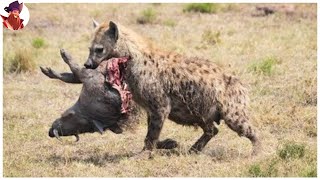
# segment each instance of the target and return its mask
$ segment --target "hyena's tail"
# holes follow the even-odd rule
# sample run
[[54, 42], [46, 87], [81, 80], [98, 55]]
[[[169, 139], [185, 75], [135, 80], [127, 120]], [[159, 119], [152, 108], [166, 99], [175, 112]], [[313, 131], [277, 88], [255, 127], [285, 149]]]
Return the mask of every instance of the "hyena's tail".
[[222, 117], [229, 128], [238, 133], [239, 136], [244, 136], [248, 138], [252, 142], [253, 146], [253, 153], [254, 155], [258, 153], [260, 149], [261, 144], [255, 129], [249, 122], [248, 109], [249, 98], [248, 95], [248, 91], [240, 81], [240, 80], [232, 76], [224, 75], [224, 82], [226, 82], [226, 86], [225, 93], [223, 97], [224, 99], [221, 110]]

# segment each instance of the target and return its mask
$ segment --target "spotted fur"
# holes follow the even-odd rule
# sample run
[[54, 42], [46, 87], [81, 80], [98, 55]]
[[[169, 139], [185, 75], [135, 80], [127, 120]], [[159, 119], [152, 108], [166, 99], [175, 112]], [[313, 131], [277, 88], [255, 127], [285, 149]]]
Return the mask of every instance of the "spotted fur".
[[[172, 52], [166, 52], [157, 47], [150, 41], [144, 39], [129, 29], [121, 25], [111, 22], [102, 24], [96, 29], [91, 47], [102, 45], [105, 51], [99, 56], [104, 57], [118, 57], [127, 56], [131, 58], [128, 64], [126, 75], [127, 82], [133, 95], [133, 99], [147, 111], [148, 117], [148, 132], [145, 141], [145, 145], [144, 149], [152, 150], [158, 141], [161, 130], [165, 119], [169, 119], [179, 124], [202, 127], [204, 133], [196, 143], [191, 147], [190, 151], [201, 151], [211, 138], [218, 133], [217, 125], [222, 119], [233, 130], [240, 136], [244, 136], [251, 140], [254, 146], [254, 153], [257, 153], [260, 148], [260, 142], [254, 129], [250, 123], [247, 109], [249, 101], [247, 90], [238, 78], [226, 73], [214, 63], [208, 60], [195, 57], [188, 57]], [[90, 53], [88, 60], [95, 64], [99, 64], [102, 60]], [[91, 66], [95, 69], [95, 65]]]

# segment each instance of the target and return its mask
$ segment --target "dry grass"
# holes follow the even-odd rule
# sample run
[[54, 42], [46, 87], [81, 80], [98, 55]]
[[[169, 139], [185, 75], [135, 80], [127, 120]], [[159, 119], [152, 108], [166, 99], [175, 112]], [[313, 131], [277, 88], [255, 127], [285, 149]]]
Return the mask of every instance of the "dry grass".
[[151, 24], [155, 22], [156, 20], [157, 15], [156, 11], [152, 8], [148, 8], [148, 9], [143, 10], [141, 13], [140, 17], [137, 18], [137, 23], [141, 24], [145, 24], [149, 23]]
[[[33, 49], [36, 66], [42, 65], [49, 66], [60, 71], [68, 70], [59, 56], [59, 48], [65, 48], [76, 57], [81, 64], [86, 60], [92, 27], [91, 19], [93, 15], [99, 22], [109, 19], [115, 20], [154, 40], [158, 44], [164, 48], [191, 56], [206, 57], [222, 66], [226, 71], [234, 73], [250, 86], [251, 108], [251, 121], [259, 130], [263, 145], [262, 153], [255, 157], [250, 157], [251, 145], [247, 139], [239, 137], [222, 123], [219, 128], [219, 134], [211, 140], [202, 153], [197, 155], [182, 155], [201, 135], [201, 130], [182, 126], [166, 121], [160, 139], [172, 138], [180, 142], [181, 147], [175, 151], [156, 151], [152, 160], [132, 160], [128, 158], [141, 150], [146, 132], [146, 123], [143, 119], [136, 131], [117, 135], [107, 132], [103, 136], [96, 134], [82, 134], [80, 142], [74, 144], [74, 138], [64, 138], [63, 144], [47, 136], [50, 125], [62, 112], [76, 101], [82, 85], [70, 85], [48, 79], [38, 71], [32, 74], [27, 73], [15, 74], [6, 71], [4, 75], [4, 124], [3, 131], [4, 176], [9, 177], [51, 176], [104, 177], [147, 177], [152, 176], [179, 177], [183, 176], [202, 177], [276, 176], [316, 176], [317, 129], [316, 124], [317, 88], [316, 71], [317, 34], [316, 13], [316, 5], [298, 4], [295, 14], [288, 16], [282, 13], [264, 17], [253, 17], [254, 5], [246, 4], [237, 5], [215, 14], [183, 13], [185, 5], [177, 4], [64, 4], [28, 4], [31, 19], [23, 31], [14, 32], [4, 29], [4, 68], [8, 67], [15, 52], [22, 47]], [[141, 25], [136, 22], [142, 11], [150, 8], [157, 12], [157, 21], [164, 23], [147, 24]], [[212, 32], [215, 40], [214, 32], [219, 32], [219, 43], [204, 43], [202, 35], [206, 32]], [[32, 48], [32, 41], [36, 38], [45, 39], [45, 48]], [[277, 63], [260, 63], [274, 57]], [[289, 141], [291, 147], [285, 148]], [[253, 63], [256, 68], [252, 70]]]
[[13, 58], [9, 61], [10, 63], [9, 68], [8, 68], [10, 72], [18, 73], [25, 72], [31, 72], [35, 70], [35, 66], [36, 66], [33, 52], [24, 48], [25, 49], [20, 49], [16, 51]]

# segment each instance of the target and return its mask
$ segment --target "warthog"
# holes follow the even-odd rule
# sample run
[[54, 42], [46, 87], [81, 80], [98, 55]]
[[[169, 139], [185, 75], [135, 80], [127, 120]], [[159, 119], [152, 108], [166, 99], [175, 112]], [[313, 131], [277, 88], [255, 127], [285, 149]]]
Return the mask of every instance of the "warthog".
[[[121, 103], [121, 98], [119, 93], [106, 79], [108, 71], [107, 70], [108, 61], [103, 62], [95, 69], [90, 69], [82, 68], [74, 62], [69, 54], [62, 49], [60, 52], [63, 59], [69, 66], [72, 72], [73, 73], [58, 73], [50, 68], [46, 68], [40, 67], [43, 73], [50, 78], [54, 79], [58, 79], [68, 83], [84, 83], [78, 100], [74, 105], [63, 113], [60, 118], [54, 121], [49, 131], [49, 136], [60, 139], [60, 136], [70, 136], [74, 135], [79, 140], [79, 134], [90, 132], [90, 133], [97, 132], [103, 133], [104, 131], [108, 129], [117, 134], [122, 133], [123, 131], [123, 127], [131, 128], [138, 123], [137, 117], [137, 109], [135, 105], [130, 103], [131, 107], [129, 112], [125, 113], [122, 113]], [[156, 146], [159, 149], [171, 149], [177, 147], [177, 142], [167, 138], [166, 140], [158, 142]], [[122, 74], [123, 69], [120, 69]]]
[[72, 83], [84, 83], [78, 100], [74, 105], [63, 113], [60, 118], [53, 122], [52, 126], [49, 131], [49, 136], [52, 137], [68, 136], [75, 135], [79, 139], [78, 134], [89, 132], [102, 132], [108, 129], [115, 133], [122, 133], [121, 125], [128, 119], [121, 114], [121, 99], [118, 91], [110, 86], [105, 79], [106, 67], [107, 63], [101, 63], [98, 68], [94, 70], [90, 69], [82, 68], [72, 61], [71, 57], [62, 50], [61, 51], [61, 55], [64, 60], [69, 66], [72, 72], [73, 73], [65, 73], [59, 74], [49, 68], [44, 68], [40, 67], [44, 74], [51, 78], [59, 79], [65, 82]]

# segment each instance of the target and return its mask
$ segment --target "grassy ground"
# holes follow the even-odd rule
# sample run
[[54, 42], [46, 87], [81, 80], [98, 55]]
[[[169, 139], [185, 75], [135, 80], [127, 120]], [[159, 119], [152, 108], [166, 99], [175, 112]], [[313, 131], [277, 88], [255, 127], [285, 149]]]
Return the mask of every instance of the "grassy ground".
[[[27, 4], [30, 12], [30, 22], [23, 30], [15, 32], [4, 29], [4, 121], [3, 125], [4, 149], [4, 176], [11, 177], [77, 176], [82, 177], [145, 177], [154, 176], [177, 177], [185, 176], [198, 177], [233, 177], [246, 176], [261, 177], [298, 176], [313, 177], [317, 175], [316, 167], [317, 161], [317, 142], [316, 111], [317, 99], [316, 62], [317, 42], [316, 5], [298, 4], [293, 14], [289, 15], [281, 12], [267, 16], [251, 16], [256, 13], [254, 4], [246, 4], [220, 5], [209, 8], [209, 13], [189, 11], [185, 4]], [[255, 157], [250, 157], [251, 145], [247, 139], [239, 137], [222, 122], [219, 134], [211, 140], [202, 153], [197, 155], [179, 155], [171, 151], [156, 151], [152, 160], [132, 160], [128, 158], [142, 149], [146, 130], [145, 117], [134, 132], [126, 132], [120, 136], [107, 132], [103, 135], [95, 134], [82, 134], [80, 142], [74, 143], [73, 137], [65, 138], [62, 143], [48, 137], [48, 130], [54, 120], [77, 100], [82, 85], [71, 85], [49, 79], [40, 73], [38, 66], [49, 66], [60, 71], [68, 70], [59, 56], [59, 48], [66, 48], [81, 64], [86, 60], [92, 27], [91, 18], [96, 18], [99, 22], [111, 19], [118, 21], [151, 39], [164, 48], [188, 55], [206, 57], [217, 63], [229, 72], [233, 72], [250, 86], [251, 108], [252, 122], [259, 130], [263, 145], [262, 153]], [[201, 130], [182, 126], [166, 121], [161, 135], [162, 139], [169, 137], [177, 140], [182, 145], [178, 152], [185, 152], [201, 135]]]

